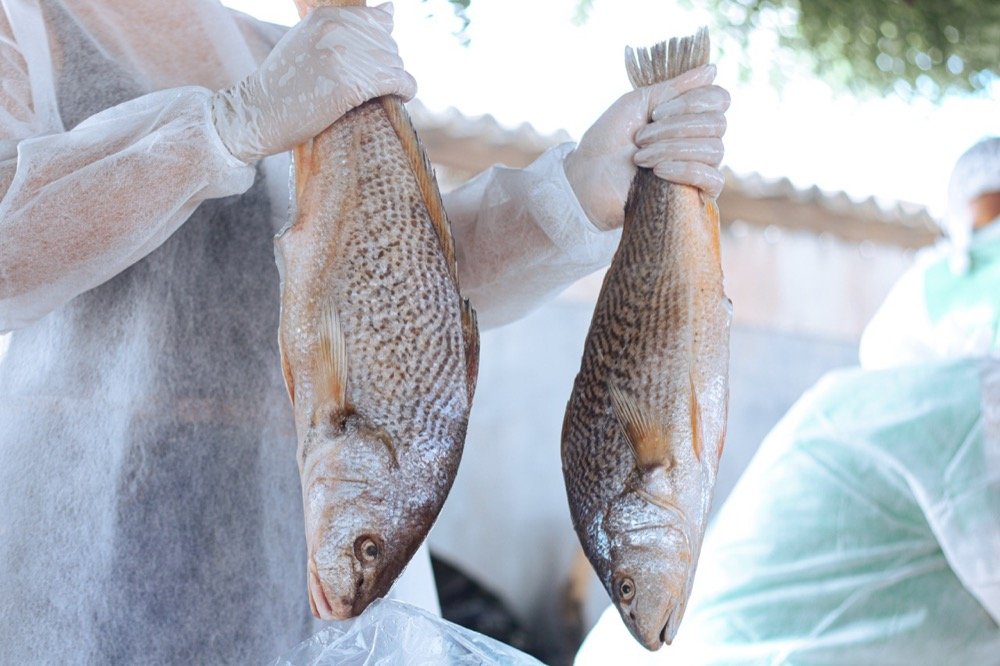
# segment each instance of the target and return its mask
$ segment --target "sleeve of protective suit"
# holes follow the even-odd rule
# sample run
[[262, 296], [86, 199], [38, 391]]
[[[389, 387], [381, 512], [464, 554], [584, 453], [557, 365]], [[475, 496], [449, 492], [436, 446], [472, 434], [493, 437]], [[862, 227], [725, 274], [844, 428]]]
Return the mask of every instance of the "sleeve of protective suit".
[[164, 242], [205, 199], [243, 193], [253, 184], [255, 169], [235, 159], [222, 144], [211, 118], [211, 91], [198, 87], [183, 87], [148, 94], [103, 111], [66, 132], [60, 127], [44, 127], [35, 116], [27, 65], [11, 35], [0, 32], [0, 79], [4, 82], [0, 99], [0, 224], [0, 332], [22, 327], [126, 269]]
[[484, 328], [500, 326], [520, 318], [576, 280], [608, 264], [620, 239], [621, 230], [603, 231], [594, 226], [583, 211], [566, 178], [563, 161], [574, 145], [568, 142], [548, 150], [528, 167], [519, 170], [496, 165], [443, 197], [455, 237], [462, 291], [476, 309], [480, 325]]

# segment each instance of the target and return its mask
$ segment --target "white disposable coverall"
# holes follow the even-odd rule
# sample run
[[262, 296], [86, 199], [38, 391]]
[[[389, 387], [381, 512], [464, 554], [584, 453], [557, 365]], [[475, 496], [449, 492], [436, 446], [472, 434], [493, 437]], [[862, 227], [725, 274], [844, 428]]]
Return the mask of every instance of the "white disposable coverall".
[[877, 371], [848, 370], [829, 374], [801, 399], [767, 437], [715, 519], [705, 539], [692, 596], [674, 644], [652, 655], [634, 643], [613, 607], [605, 612], [581, 649], [578, 666], [609, 663], [652, 664], [845, 664], [880, 666], [892, 664], [997, 664], [1000, 654], [1000, 362], [989, 359], [970, 359]]
[[[210, 95], [253, 71], [284, 31], [204, 0], [152, 2], [2, 0], [0, 42], [0, 331], [15, 330], [0, 365], [0, 662], [254, 663], [274, 657], [309, 636], [315, 628], [305, 596], [304, 541], [292, 419], [277, 355], [278, 279], [271, 238], [287, 220], [288, 155], [273, 156], [253, 168], [233, 158], [220, 142], [209, 115]], [[572, 146], [553, 148], [527, 170], [493, 168], [444, 198], [457, 241], [461, 285], [485, 328], [516, 319], [567, 284], [609, 262], [620, 233], [598, 231], [586, 218], [565, 179], [562, 161]]]
[[896, 283], [865, 329], [860, 341], [859, 354], [861, 365], [870, 370], [930, 361], [994, 354], [1000, 349], [1000, 217], [982, 228], [972, 232], [961, 253], [965, 269], [959, 273], [953, 270], [954, 247], [944, 244], [921, 251], [914, 264]]

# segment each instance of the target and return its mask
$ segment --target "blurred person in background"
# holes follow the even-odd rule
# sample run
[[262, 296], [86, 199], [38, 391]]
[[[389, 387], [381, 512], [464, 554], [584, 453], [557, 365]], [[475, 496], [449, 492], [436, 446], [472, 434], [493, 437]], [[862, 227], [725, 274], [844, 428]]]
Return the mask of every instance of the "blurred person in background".
[[[0, 332], [14, 331], [0, 366], [0, 663], [258, 663], [290, 648], [317, 630], [307, 603], [302, 512], [292, 414], [277, 358], [278, 282], [271, 237], [288, 222], [289, 148], [315, 135], [368, 98], [394, 93], [408, 99], [416, 91], [392, 40], [392, 6], [318, 9], [291, 29], [265, 24], [210, 1], [1, 0], [0, 52]], [[486, 328], [516, 320], [578, 278], [608, 263], [620, 237], [624, 201], [636, 164], [718, 195], [728, 93], [712, 84], [715, 68], [709, 65], [671, 81], [620, 97], [578, 143], [556, 146], [525, 169], [492, 168], [444, 198], [456, 240], [461, 285]], [[419, 553], [395, 590], [402, 598], [433, 609], [437, 602], [426, 551]]]
[[920, 252], [913, 266], [900, 278], [863, 332], [859, 353], [862, 367], [876, 369], [942, 359], [993, 353], [1000, 349], [1000, 223], [1000, 138], [994, 137], [979, 141], [961, 156], [954, 167], [948, 189], [948, 211], [942, 227], [947, 236], [947, 242]]

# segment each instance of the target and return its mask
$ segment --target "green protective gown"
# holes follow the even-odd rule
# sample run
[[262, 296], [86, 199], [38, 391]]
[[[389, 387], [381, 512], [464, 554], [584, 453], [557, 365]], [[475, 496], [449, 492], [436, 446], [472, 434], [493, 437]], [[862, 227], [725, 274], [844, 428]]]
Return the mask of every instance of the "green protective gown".
[[870, 369], [879, 369], [923, 362], [996, 353], [1000, 347], [1000, 261], [1000, 218], [973, 234], [968, 251], [969, 265], [967, 272], [957, 274], [951, 269], [949, 249], [944, 245], [921, 251], [912, 267], [898, 280], [863, 332], [859, 352], [861, 366]]
[[768, 437], [720, 511], [706, 537], [691, 600], [674, 645], [649, 654], [630, 641], [613, 608], [604, 615], [582, 650], [579, 664], [600, 663], [601, 657], [616, 654], [632, 663], [727, 664], [1000, 664], [1000, 369], [998, 361], [969, 359], [883, 371], [845, 370], [829, 374], [801, 398]]

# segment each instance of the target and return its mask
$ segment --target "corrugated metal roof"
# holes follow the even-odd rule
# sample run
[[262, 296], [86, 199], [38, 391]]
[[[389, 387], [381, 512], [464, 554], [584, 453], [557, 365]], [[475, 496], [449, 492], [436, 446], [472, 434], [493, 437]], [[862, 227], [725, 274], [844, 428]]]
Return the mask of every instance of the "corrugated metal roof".
[[[879, 199], [873, 196], [858, 200], [842, 192], [826, 192], [817, 187], [796, 187], [788, 178], [770, 179], [756, 173], [739, 174], [724, 168], [727, 184], [719, 201], [723, 224], [728, 224], [738, 220], [761, 226], [775, 225], [820, 233], [830, 233], [853, 242], [868, 241], [914, 248], [932, 243], [941, 233], [923, 205]], [[469, 116], [454, 108], [434, 112], [415, 99], [407, 105], [411, 116], [432, 160], [443, 172], [443, 181], [455, 184], [497, 163], [518, 167], [528, 165], [547, 148], [572, 139], [565, 130], [545, 135], [526, 122], [514, 127], [504, 126], [491, 115]]]

